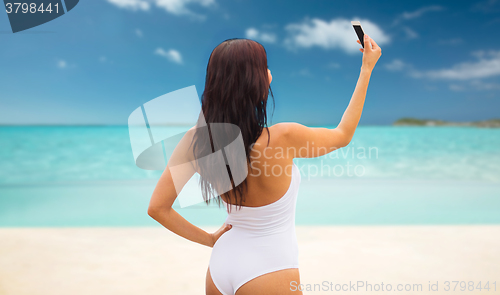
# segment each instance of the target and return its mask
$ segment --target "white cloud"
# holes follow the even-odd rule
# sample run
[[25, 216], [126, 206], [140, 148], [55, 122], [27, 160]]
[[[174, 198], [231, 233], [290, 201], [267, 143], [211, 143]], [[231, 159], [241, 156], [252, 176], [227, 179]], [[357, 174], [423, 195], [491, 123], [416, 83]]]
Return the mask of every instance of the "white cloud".
[[327, 67], [330, 68], [336, 68], [334, 69], [340, 68], [340, 64], [332, 62], [328, 64]]
[[254, 28], [250, 28], [248, 29], [247, 29], [245, 33], [247, 39], [248, 38], [256, 38], [258, 36], [259, 32]]
[[480, 50], [475, 51], [471, 52], [471, 56], [472, 55], [479, 59], [483, 58], [489, 55], [495, 55], [495, 51], [492, 50], [488, 51]]
[[449, 89], [456, 92], [470, 90], [468, 89], [473, 89], [481, 91], [496, 90], [500, 90], [500, 84], [496, 83], [486, 83], [480, 80], [473, 80], [465, 84], [464, 83], [458, 84], [451, 84], [449, 85]]
[[[290, 24], [285, 27], [289, 34], [288, 38], [285, 40], [285, 44], [289, 49], [294, 50], [297, 48], [309, 48], [317, 46], [326, 49], [341, 49], [347, 53], [351, 54], [359, 52], [360, 45], [356, 42], [357, 37], [349, 19], [341, 18], [334, 19], [329, 22], [316, 18], [310, 19], [306, 18], [303, 22]], [[364, 31], [368, 35], [380, 46], [390, 42], [390, 38], [387, 34], [383, 32], [381, 28], [374, 23], [366, 19], [352, 18], [360, 21]]]
[[430, 6], [426, 6], [412, 12], [404, 12], [399, 16], [395, 19], [393, 25], [395, 25], [399, 23], [403, 20], [407, 20], [419, 18], [420, 17], [427, 12], [444, 10], [444, 7], [436, 5], [432, 5]]
[[143, 32], [139, 29], [135, 29], [135, 34], [139, 37], [143, 37]]
[[182, 64], [183, 62], [180, 52], [174, 49], [169, 49], [171, 50], [166, 51], [162, 48], [157, 48], [154, 53], [158, 55], [162, 56], [175, 63]]
[[500, 75], [500, 51], [495, 51], [491, 50], [487, 52], [483, 51], [477, 51], [472, 53], [478, 60], [474, 62], [463, 62], [446, 69], [433, 70], [422, 72], [418, 72], [414, 73], [415, 78], [424, 77], [436, 79], [459, 80], [468, 80], [485, 78]]
[[276, 35], [271, 33], [267, 33], [259, 32], [257, 29], [253, 28], [248, 28], [245, 33], [246, 37], [246, 38], [269, 43], [275, 43], [276, 41]]
[[406, 68], [410, 66], [408, 65], [399, 59], [394, 59], [392, 62], [385, 64], [384, 65], [385, 68], [391, 71], [401, 71]]
[[404, 26], [406, 27], [403, 27], [403, 29], [407, 35], [407, 38], [410, 39], [414, 39], [419, 37], [419, 35], [414, 31], [408, 27]]
[[66, 60], [61, 59], [57, 58], [56, 60], [56, 64], [57, 68], [62, 69], [76, 68], [77, 67], [76, 64], [67, 62]]
[[176, 15], [189, 15], [203, 20], [204, 16], [195, 13], [190, 10], [185, 6], [192, 3], [200, 5], [206, 7], [216, 4], [214, 0], [154, 0], [157, 6], [166, 10], [166, 11]]
[[496, 83], [486, 83], [479, 80], [474, 80], [470, 82], [470, 85], [477, 89], [478, 90], [500, 90], [500, 84]]
[[[392, 26], [395, 26], [401, 23], [401, 22], [422, 17], [425, 13], [433, 11], [440, 11], [445, 9], [444, 7], [436, 5], [432, 5], [430, 6], [426, 6], [411, 12], [404, 12], [396, 17], [393, 22]], [[414, 39], [418, 38], [419, 35], [413, 30], [405, 26], [406, 27], [402, 27], [403, 31], [405, 32], [408, 39]]]
[[205, 16], [196, 13], [190, 10], [187, 6], [193, 4], [199, 5], [205, 7], [207, 7], [215, 4], [215, 0], [109, 0], [107, 1], [121, 8], [130, 10], [135, 11], [139, 10], [146, 11], [150, 9], [153, 2], [156, 6], [156, 7], [161, 8], [170, 13], [176, 15], [186, 15], [201, 20], [205, 19]]
[[470, 80], [487, 78], [500, 75], [500, 51], [489, 50], [491, 51], [478, 51], [472, 52], [472, 55], [476, 57], [477, 61], [471, 62], [465, 62], [459, 63], [449, 68], [422, 71], [414, 69], [412, 65], [405, 63], [398, 59], [394, 59], [391, 63], [385, 64], [385, 68], [392, 71], [407, 71], [409, 75], [415, 78], [426, 78], [438, 80]]
[[439, 11], [444, 9], [443, 7], [435, 5], [430, 6], [424, 7], [412, 12], [405, 12], [402, 14], [402, 18], [405, 19], [412, 19], [420, 17], [426, 12], [433, 11]]
[[57, 65], [57, 67], [63, 69], [68, 67], [68, 65], [66, 61], [64, 60], [58, 60]]
[[290, 76], [294, 77], [297, 76], [307, 77], [311, 77], [313, 76], [309, 69], [305, 68], [298, 71], [294, 71], [290, 73]]
[[134, 11], [141, 10], [146, 11], [150, 9], [150, 1], [144, 0], [109, 0], [107, 1], [121, 8], [128, 9]]
[[488, 51], [476, 51], [471, 53], [477, 60], [473, 62], [462, 62], [448, 68], [433, 70], [417, 70], [410, 64], [406, 63], [399, 59], [395, 59], [383, 66], [388, 70], [393, 71], [406, 72], [407, 75], [414, 78], [424, 78], [432, 80], [451, 81], [459, 81], [459, 83], [453, 83], [449, 85], [449, 89], [453, 91], [464, 91], [469, 89], [473, 89], [481, 91], [494, 90], [500, 90], [500, 84], [485, 82], [483, 80], [500, 75], [500, 50], [497, 51], [492, 50]]

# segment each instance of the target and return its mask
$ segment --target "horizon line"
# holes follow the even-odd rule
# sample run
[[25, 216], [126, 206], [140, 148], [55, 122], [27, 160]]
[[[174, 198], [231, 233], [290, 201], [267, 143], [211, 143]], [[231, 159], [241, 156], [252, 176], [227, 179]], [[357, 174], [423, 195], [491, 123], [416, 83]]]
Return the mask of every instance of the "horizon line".
[[[79, 124], [48, 124], [43, 123], [37, 124], [38, 123], [30, 124], [4, 124], [0, 123], [0, 127], [128, 127], [128, 124], [93, 124], [89, 123]], [[155, 126], [174, 127], [178, 126], [183, 127], [193, 126], [194, 125], [174, 124], [166, 124], [164, 125], [153, 125]], [[393, 122], [389, 124], [360, 124], [357, 126], [393, 126]], [[337, 126], [332, 124], [316, 124], [300, 123], [309, 126]], [[273, 124], [281, 123], [283, 122], [278, 122]], [[283, 121], [286, 122], [292, 122], [290, 121]], [[269, 125], [269, 127], [273, 125]]]

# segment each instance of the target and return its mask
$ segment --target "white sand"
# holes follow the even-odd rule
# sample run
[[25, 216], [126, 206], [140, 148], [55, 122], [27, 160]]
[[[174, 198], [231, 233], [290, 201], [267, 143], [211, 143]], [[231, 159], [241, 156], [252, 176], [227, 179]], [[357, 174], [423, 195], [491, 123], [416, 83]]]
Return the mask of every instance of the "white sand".
[[[196, 295], [204, 294], [205, 276], [211, 249], [185, 240], [160, 227], [129, 227], [125, 228], [0, 228], [0, 294], [15, 295], [35, 295], [42, 294], [59, 295], [100, 294], [139, 295], [169, 294]], [[500, 294], [500, 225], [486, 226], [297, 226], [300, 251], [301, 277], [302, 284], [321, 284], [325, 281], [337, 284], [347, 284], [351, 281], [366, 281], [372, 284], [391, 284], [394, 290], [397, 284], [422, 284], [423, 291], [392, 292], [395, 294]], [[444, 285], [445, 280], [483, 282], [490, 281], [490, 288], [496, 279], [497, 291], [484, 291], [445, 292]], [[439, 292], [428, 292], [428, 281], [438, 282]], [[351, 294], [387, 294], [381, 291], [367, 292], [362, 288]], [[347, 292], [317, 291], [303, 294], [344, 294]], [[205, 227], [206, 230], [213, 231], [215, 227]]]

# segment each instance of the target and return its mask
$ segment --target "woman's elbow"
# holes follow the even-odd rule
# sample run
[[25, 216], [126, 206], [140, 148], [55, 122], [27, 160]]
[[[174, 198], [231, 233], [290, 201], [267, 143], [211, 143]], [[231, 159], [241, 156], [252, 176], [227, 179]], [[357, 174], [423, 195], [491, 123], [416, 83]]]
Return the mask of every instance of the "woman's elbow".
[[332, 130], [333, 133], [332, 140], [334, 140], [333, 146], [337, 148], [342, 148], [347, 146], [351, 141], [353, 137], [353, 133], [347, 132], [342, 129], [338, 127]]
[[149, 216], [156, 220], [158, 220], [160, 216], [168, 216], [170, 211], [171, 207], [166, 208], [164, 207], [153, 206], [149, 206], [147, 212]]
[[341, 148], [345, 147], [350, 144], [351, 140], [352, 140], [352, 136], [350, 137], [344, 138], [341, 143], [341, 147], [340, 145]]
[[152, 218], [156, 220], [157, 215], [158, 217], [158, 212], [159, 210], [155, 207], [150, 207], [152, 206], [148, 207], [148, 209], [147, 214]]

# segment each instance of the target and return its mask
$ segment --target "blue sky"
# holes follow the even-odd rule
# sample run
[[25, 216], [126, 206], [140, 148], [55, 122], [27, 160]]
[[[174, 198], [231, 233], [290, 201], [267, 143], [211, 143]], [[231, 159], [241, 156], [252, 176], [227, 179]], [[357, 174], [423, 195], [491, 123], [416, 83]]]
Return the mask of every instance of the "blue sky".
[[367, 33], [382, 47], [383, 54], [372, 74], [361, 124], [368, 125], [390, 124], [396, 119], [407, 116], [462, 121], [500, 118], [500, 40], [494, 33], [500, 25], [500, 1], [267, 1], [181, 0], [82, 0], [72, 11], [50, 22], [12, 35], [6, 12], [0, 15], [0, 90], [0, 124], [126, 124], [129, 114], [141, 104], [169, 92], [192, 85], [196, 86], [199, 95], [203, 92], [206, 63], [213, 48], [227, 38], [246, 37], [262, 42], [268, 53], [268, 63], [273, 75], [272, 88], [277, 102], [271, 122], [294, 121], [310, 125], [337, 125], [356, 85], [362, 58], [350, 20], [359, 20]]

